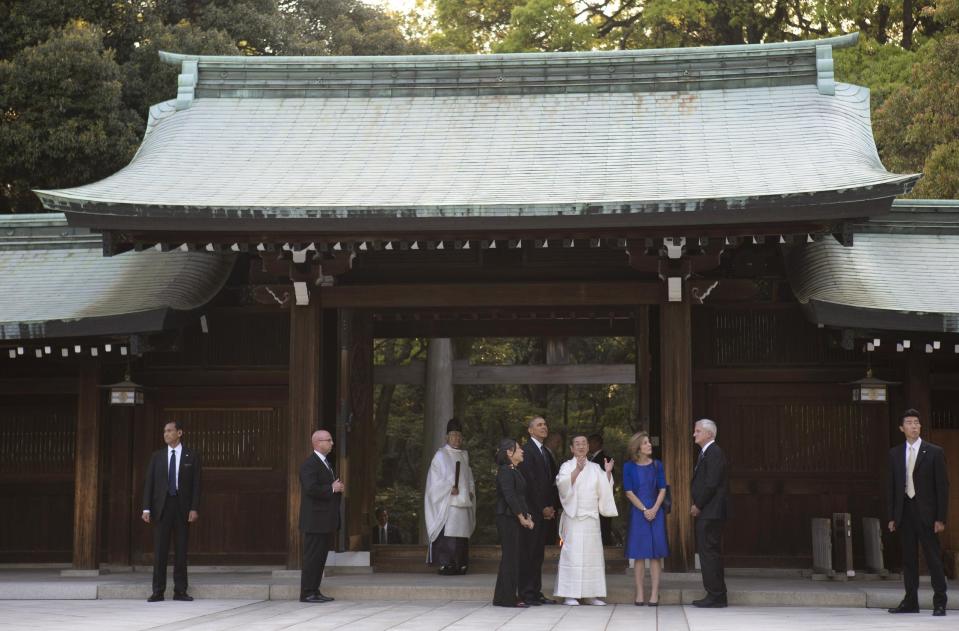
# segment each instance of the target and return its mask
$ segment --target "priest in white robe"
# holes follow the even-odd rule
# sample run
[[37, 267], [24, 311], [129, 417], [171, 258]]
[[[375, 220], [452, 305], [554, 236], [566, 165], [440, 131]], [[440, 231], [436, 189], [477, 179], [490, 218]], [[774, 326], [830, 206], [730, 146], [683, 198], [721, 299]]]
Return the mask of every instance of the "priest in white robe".
[[563, 510], [560, 526], [560, 536], [563, 540], [554, 592], [555, 597], [564, 599], [565, 605], [580, 605], [579, 598], [589, 605], [605, 605], [606, 588], [604, 551], [601, 537], [600, 516], [613, 517], [618, 514], [614, 499], [612, 470], [614, 462], [607, 458], [603, 467], [588, 460], [588, 441], [586, 435], [574, 435], [571, 442], [573, 458], [563, 463], [556, 478], [557, 486]]
[[443, 575], [465, 574], [468, 569], [469, 550], [468, 541], [475, 528], [475, 484], [469, 461], [468, 452], [462, 449], [463, 440], [462, 427], [458, 420], [454, 418], [447, 424], [447, 444], [437, 451], [431, 463], [427, 478], [424, 499], [424, 513], [429, 542], [429, 562], [440, 566], [439, 573]]

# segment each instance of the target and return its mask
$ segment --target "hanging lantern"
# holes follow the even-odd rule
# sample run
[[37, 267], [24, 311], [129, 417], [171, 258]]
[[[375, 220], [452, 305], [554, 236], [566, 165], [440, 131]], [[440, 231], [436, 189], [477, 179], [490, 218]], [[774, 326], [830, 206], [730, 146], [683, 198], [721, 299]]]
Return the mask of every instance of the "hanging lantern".
[[873, 377], [872, 368], [868, 368], [865, 377], [856, 381], [850, 382], [852, 389], [852, 401], [866, 403], [875, 402], [888, 402], [888, 386], [893, 385], [898, 385], [899, 382], [891, 382]]

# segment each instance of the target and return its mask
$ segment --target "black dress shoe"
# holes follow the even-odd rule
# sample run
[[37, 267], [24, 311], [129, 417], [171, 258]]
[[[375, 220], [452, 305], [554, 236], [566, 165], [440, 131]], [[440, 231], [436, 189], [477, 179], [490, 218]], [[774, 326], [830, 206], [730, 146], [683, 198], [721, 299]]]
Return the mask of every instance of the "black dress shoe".
[[325, 602], [328, 602], [336, 600], [332, 597], [327, 596], [318, 591], [316, 594], [317, 597]]
[[194, 598], [185, 592], [175, 592], [172, 600], [181, 601], [185, 601], [190, 602], [194, 600]]
[[918, 614], [920, 611], [918, 605], [909, 604], [902, 601], [898, 606], [888, 609], [888, 613], [895, 614]]
[[543, 605], [557, 605], [559, 601], [552, 599], [551, 599], [544, 597], [540, 597], [539, 602]]
[[524, 602], [529, 606], [540, 606], [544, 603], [541, 602], [537, 599], [529, 599], [525, 601]]
[[711, 598], [707, 597], [702, 599], [693, 601], [693, 605], [699, 608], [726, 608], [728, 605], [726, 598]]
[[938, 605], [934, 607], [933, 616], [946, 616], [946, 609], [945, 605]]
[[147, 602], [159, 602], [165, 600], [163, 593], [155, 592], [147, 599]]
[[327, 602], [327, 600], [318, 596], [317, 594], [309, 594], [311, 595], [304, 596], [300, 598], [300, 602], [317, 604]]

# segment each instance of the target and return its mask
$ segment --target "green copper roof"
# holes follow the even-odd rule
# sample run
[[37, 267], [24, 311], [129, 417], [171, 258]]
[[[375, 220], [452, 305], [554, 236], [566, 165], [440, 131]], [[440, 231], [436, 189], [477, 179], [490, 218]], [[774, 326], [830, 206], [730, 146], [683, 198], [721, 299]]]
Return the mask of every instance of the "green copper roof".
[[98, 218], [88, 224], [109, 229], [114, 218], [124, 218], [126, 229], [147, 218], [176, 222], [176, 229], [187, 229], [182, 220], [315, 220], [318, 233], [351, 221], [367, 222], [350, 230], [379, 229], [381, 221], [402, 222], [531, 218], [547, 225], [560, 216], [588, 225], [598, 217], [616, 217], [617, 225], [670, 225], [672, 219], [719, 223], [762, 221], [770, 209], [787, 209], [787, 220], [821, 219], [843, 203], [875, 203], [875, 210], [856, 210], [866, 215], [883, 210], [894, 196], [909, 191], [919, 175], [888, 173], [880, 163], [871, 131], [868, 89], [833, 82], [831, 48], [853, 44], [855, 35], [825, 40], [777, 44], [680, 49], [536, 54], [376, 57], [211, 57], [164, 54], [165, 60], [182, 65], [177, 98], [153, 107], [145, 141], [129, 166], [100, 182], [65, 190], [37, 191], [47, 208]]
[[161, 252], [153, 250], [127, 253], [109, 258], [103, 256], [99, 236], [68, 226], [63, 214], [48, 214], [0, 216], [0, 316], [0, 340], [15, 340], [155, 332], [176, 326], [179, 318], [203, 306], [215, 296], [228, 278], [233, 266], [233, 256], [188, 252]]

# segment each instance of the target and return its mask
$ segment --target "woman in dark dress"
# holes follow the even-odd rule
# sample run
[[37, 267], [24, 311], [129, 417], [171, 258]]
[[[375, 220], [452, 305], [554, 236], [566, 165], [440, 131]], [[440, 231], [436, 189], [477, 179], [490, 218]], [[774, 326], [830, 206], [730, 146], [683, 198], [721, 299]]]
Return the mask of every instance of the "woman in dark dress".
[[497, 606], [512, 607], [529, 607], [518, 596], [519, 544], [520, 526], [532, 529], [534, 524], [528, 511], [525, 498], [526, 488], [525, 479], [516, 467], [523, 459], [523, 451], [513, 439], [502, 439], [496, 455], [496, 461], [498, 468], [496, 484], [497, 490], [496, 523], [501, 545], [501, 560], [494, 595], [493, 604]]
[[648, 604], [654, 606], [658, 605], [662, 559], [668, 555], [664, 512], [661, 508], [666, 494], [666, 481], [662, 462], [652, 459], [652, 445], [647, 432], [639, 432], [632, 437], [628, 445], [628, 458], [623, 471], [623, 489], [632, 506], [625, 550], [627, 558], [635, 560], [634, 572], [636, 589], [635, 604], [639, 606], [644, 604], [645, 561], [649, 560], [652, 583], [651, 595]]

